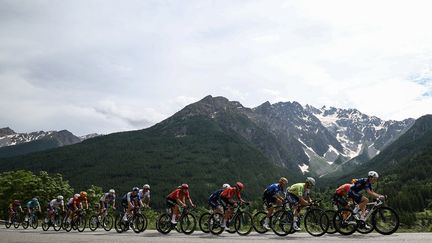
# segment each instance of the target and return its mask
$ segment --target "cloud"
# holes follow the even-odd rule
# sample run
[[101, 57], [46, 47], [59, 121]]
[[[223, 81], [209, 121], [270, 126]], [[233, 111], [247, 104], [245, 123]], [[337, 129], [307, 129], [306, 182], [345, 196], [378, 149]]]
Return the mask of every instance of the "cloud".
[[363, 112], [386, 119], [401, 119], [431, 113], [431, 94], [432, 36], [429, 31], [431, 1], [363, 1], [359, 2], [335, 1], [263, 1], [191, 1], [186, 4], [181, 1], [130, 1], [120, 4], [115, 1], [35, 1], [27, 2], [2, 0], [0, 6], [0, 114], [0, 123], [22, 131], [58, 129], [68, 129], [75, 133], [99, 132], [104, 133], [144, 128], [163, 120], [188, 104], [199, 100], [207, 95], [222, 95], [232, 100], [238, 100], [245, 106], [254, 107], [266, 101], [297, 101], [304, 104], [357, 108]]

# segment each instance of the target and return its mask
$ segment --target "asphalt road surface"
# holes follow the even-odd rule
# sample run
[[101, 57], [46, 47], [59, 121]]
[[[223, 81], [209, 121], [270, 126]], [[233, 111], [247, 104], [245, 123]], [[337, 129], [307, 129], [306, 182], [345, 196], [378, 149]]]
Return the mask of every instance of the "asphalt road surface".
[[279, 237], [271, 233], [263, 234], [252, 233], [247, 236], [240, 236], [235, 234], [224, 233], [218, 237], [200, 232], [195, 232], [191, 235], [186, 235], [175, 232], [172, 232], [167, 235], [163, 235], [156, 231], [151, 230], [138, 234], [131, 232], [117, 233], [113, 230], [109, 232], [102, 230], [96, 230], [95, 232], [85, 231], [81, 233], [77, 232], [67, 232], [63, 231], [55, 232], [51, 230], [44, 232], [40, 228], [35, 230], [31, 229], [24, 230], [20, 229], [10, 229], [0, 228], [0, 243], [11, 242], [17, 243], [28, 242], [60, 243], [67, 242], [107, 242], [111, 243], [156, 242], [175, 242], [188, 243], [223, 242], [263, 242], [267, 243], [276, 242], [282, 242], [287, 239], [290, 242], [360, 242], [364, 243], [381, 242], [403, 242], [428, 243], [432, 242], [432, 233], [396, 233], [390, 236], [386, 236], [374, 233], [363, 235], [357, 233], [351, 236], [331, 235], [325, 235], [321, 237], [313, 237], [306, 233], [298, 233], [284, 237]]

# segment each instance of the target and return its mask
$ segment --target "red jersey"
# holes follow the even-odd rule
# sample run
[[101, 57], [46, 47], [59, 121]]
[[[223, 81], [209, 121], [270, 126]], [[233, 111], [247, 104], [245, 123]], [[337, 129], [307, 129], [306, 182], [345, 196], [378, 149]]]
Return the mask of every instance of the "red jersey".
[[78, 198], [73, 198], [72, 204], [74, 204], [78, 206], [78, 204], [79, 206], [81, 202], [87, 202], [87, 198], [77, 197]]
[[348, 184], [344, 184], [340, 186], [340, 187], [336, 189], [336, 194], [340, 196], [345, 196], [349, 191], [352, 185], [353, 184], [346, 183]]
[[222, 192], [220, 195], [221, 198], [228, 199], [228, 200], [233, 198], [234, 195], [237, 195], [237, 197], [240, 201], [241, 199], [240, 191], [237, 191], [235, 187], [229, 187], [227, 188], [223, 191]]
[[184, 201], [184, 198], [190, 199], [189, 191], [186, 191], [186, 193], [183, 192], [181, 188], [179, 188], [170, 193], [167, 197], [168, 198], [175, 201], [175, 200], [180, 199], [178, 200]]

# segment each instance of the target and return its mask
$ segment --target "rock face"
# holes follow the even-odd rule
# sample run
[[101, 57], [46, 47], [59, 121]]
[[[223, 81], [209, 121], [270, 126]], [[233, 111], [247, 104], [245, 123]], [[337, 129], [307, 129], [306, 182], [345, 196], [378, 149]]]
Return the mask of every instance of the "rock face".
[[[408, 119], [401, 121], [385, 121], [377, 117], [366, 115], [355, 109], [342, 109], [331, 107], [316, 108], [309, 105], [303, 106], [297, 102], [282, 102], [274, 104], [266, 102], [256, 108], [248, 108], [235, 101], [230, 101], [223, 97], [217, 97], [207, 96], [199, 102], [189, 105], [175, 115], [184, 117], [199, 116], [205, 116], [215, 120], [225, 128], [240, 135], [256, 147], [276, 164], [289, 168], [300, 170], [304, 173], [309, 172], [316, 175], [323, 175], [333, 171], [341, 164], [351, 161], [360, 164], [374, 157], [412, 126], [414, 119]], [[179, 135], [186, 135], [186, 131], [179, 128]]]

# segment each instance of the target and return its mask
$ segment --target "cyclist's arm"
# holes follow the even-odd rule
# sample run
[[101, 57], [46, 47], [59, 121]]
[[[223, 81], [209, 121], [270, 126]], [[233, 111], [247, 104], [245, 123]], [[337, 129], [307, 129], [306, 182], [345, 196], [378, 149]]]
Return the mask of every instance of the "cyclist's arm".
[[381, 195], [369, 189], [366, 190], [368, 194], [369, 195], [373, 197], [377, 198], [381, 197]]
[[176, 201], [181, 207], [186, 207], [186, 203], [181, 200], [179, 199], [181, 198], [177, 198]]

